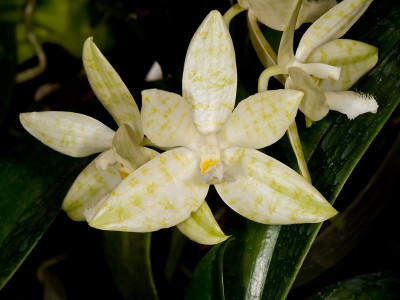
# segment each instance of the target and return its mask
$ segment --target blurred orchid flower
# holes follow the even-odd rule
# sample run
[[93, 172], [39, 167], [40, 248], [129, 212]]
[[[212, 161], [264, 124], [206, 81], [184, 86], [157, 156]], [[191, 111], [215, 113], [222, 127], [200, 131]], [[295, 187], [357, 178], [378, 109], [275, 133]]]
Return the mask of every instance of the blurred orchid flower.
[[290, 75], [284, 87], [301, 91], [305, 94], [299, 108], [307, 116], [314, 121], [321, 120], [330, 110], [335, 110], [347, 115], [350, 120], [359, 115], [368, 112], [376, 113], [378, 106], [376, 100], [371, 96], [346, 90], [348, 89], [367, 72], [374, 67], [378, 59], [378, 49], [370, 45], [356, 41], [344, 39], [340, 39], [368, 8], [372, 0], [344, 0], [327, 12], [312, 24], [304, 34], [300, 41], [295, 56], [293, 49], [293, 41], [296, 21], [301, 5], [301, 0], [297, 5], [289, 25], [283, 34], [278, 54], [278, 66]]
[[[23, 113], [20, 117], [22, 124], [28, 132], [48, 146], [59, 152], [75, 157], [84, 157], [95, 153], [102, 152], [99, 156], [90, 163], [79, 175], [71, 187], [65, 198], [62, 206], [71, 219], [78, 221], [90, 221], [106, 196], [126, 177], [132, 172], [159, 154], [159, 153], [149, 148], [141, 146], [144, 137], [139, 110], [131, 94], [117, 73], [93, 42], [92, 38], [88, 38], [84, 44], [83, 53], [83, 61], [89, 82], [96, 96], [111, 114], [120, 128], [115, 132], [95, 119], [84, 115], [70, 112], [43, 112]], [[219, 227], [206, 203], [197, 214], [196, 222], [188, 220], [188, 225], [183, 233], [192, 240], [206, 244], [214, 244], [222, 241], [227, 238]]]
[[303, 93], [295, 90], [280, 90], [258, 93], [242, 101], [232, 113], [235, 102], [237, 80], [235, 54], [227, 26], [219, 12], [213, 10], [198, 28], [189, 46], [185, 61], [182, 86], [183, 96], [161, 90], [153, 89], [143, 91], [141, 116], [144, 133], [152, 142], [161, 147], [176, 147], [161, 154], [133, 172], [118, 185], [104, 201], [89, 224], [94, 227], [109, 230], [123, 230], [143, 232], [153, 231], [176, 225], [184, 232], [186, 226], [190, 227], [196, 212], [204, 205], [209, 186], [213, 184], [224, 202], [238, 213], [254, 221], [269, 224], [284, 224], [318, 222], [328, 219], [337, 213], [318, 191], [302, 177], [287, 166], [255, 149], [266, 147], [281, 138], [295, 117]]

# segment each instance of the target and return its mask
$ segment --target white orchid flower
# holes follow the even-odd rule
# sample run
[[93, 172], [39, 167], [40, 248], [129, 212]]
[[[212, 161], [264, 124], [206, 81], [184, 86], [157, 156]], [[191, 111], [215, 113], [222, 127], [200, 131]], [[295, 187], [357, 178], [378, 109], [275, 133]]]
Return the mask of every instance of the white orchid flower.
[[176, 147], [161, 154], [132, 173], [120, 183], [104, 201], [88, 225], [101, 229], [149, 232], [176, 225], [180, 228], [187, 226], [188, 218], [202, 206], [210, 185], [212, 183], [225, 203], [238, 213], [254, 221], [269, 224], [286, 224], [324, 221], [337, 213], [318, 191], [301, 176], [285, 165], [255, 149], [266, 147], [281, 138], [296, 115], [303, 93], [295, 90], [268, 91], [254, 95], [242, 101], [232, 113], [235, 102], [237, 79], [234, 48], [226, 24], [218, 11], [212, 11], [198, 28], [189, 46], [185, 61], [182, 86], [183, 96], [156, 89], [142, 91], [142, 123], [145, 134], [152, 142], [161, 147]]
[[[65, 197], [62, 206], [72, 220], [78, 221], [91, 220], [93, 215], [104, 199], [127, 175], [159, 154], [159, 153], [149, 148], [140, 146], [144, 137], [139, 110], [131, 94], [117, 73], [93, 42], [93, 38], [88, 38], [84, 44], [83, 53], [83, 61], [89, 82], [96, 96], [111, 114], [120, 128], [115, 132], [100, 122], [90, 117], [80, 114], [69, 112], [43, 112], [23, 113], [20, 117], [22, 124], [28, 132], [48, 146], [59, 152], [75, 157], [82, 157], [101, 152], [78, 176]], [[208, 207], [205, 205], [197, 212], [195, 221], [189, 220], [184, 232], [186, 236], [195, 241], [206, 244], [215, 244], [228, 238], [223, 233]]]
[[299, 107], [301, 111], [313, 121], [317, 121], [323, 118], [330, 109], [346, 114], [348, 118], [352, 119], [363, 113], [369, 112], [376, 113], [378, 106], [376, 100], [371, 96], [346, 90], [348, 89], [367, 72], [375, 66], [378, 58], [378, 48], [361, 42], [339, 38], [345, 34], [352, 25], [356, 22], [369, 6], [372, 0], [344, 0], [327, 12], [312, 24], [304, 34], [300, 41], [295, 56], [293, 49], [293, 40], [296, 20], [300, 9], [301, 1], [299, 1], [289, 25], [283, 34], [278, 54], [278, 65], [289, 74], [285, 87], [302, 91], [306, 94]]

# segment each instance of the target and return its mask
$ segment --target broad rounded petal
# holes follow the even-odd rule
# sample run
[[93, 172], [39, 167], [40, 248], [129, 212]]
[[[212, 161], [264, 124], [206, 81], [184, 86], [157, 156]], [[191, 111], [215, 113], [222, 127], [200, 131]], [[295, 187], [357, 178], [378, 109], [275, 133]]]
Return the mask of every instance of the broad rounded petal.
[[83, 62], [89, 82], [96, 96], [110, 113], [118, 125], [125, 123], [132, 127], [139, 140], [143, 139], [143, 134], [141, 126], [140, 115], [138, 108], [135, 101], [127, 88], [115, 70], [96, 46], [93, 41], [93, 37], [89, 37], [86, 41], [83, 48]]
[[125, 179], [117, 187], [104, 202], [93, 218], [89, 225], [98, 229], [139, 232], [148, 232], [170, 227], [182, 222], [189, 217], [191, 213], [197, 210], [205, 199], [209, 186], [199, 181], [199, 159], [195, 153], [185, 148], [178, 148], [162, 153], [132, 173]]
[[186, 56], [183, 73], [182, 86], [183, 97], [187, 100], [191, 107], [194, 121], [196, 127], [200, 133], [205, 134], [214, 133], [220, 129], [232, 111], [235, 103], [236, 94], [237, 78], [235, 54], [233, 44], [227, 27], [221, 15], [218, 11], [212, 11], [205, 19], [194, 35], [190, 43]]
[[219, 226], [206, 202], [204, 201], [200, 208], [193, 213], [192, 213], [190, 217], [183, 222], [177, 225], [177, 228], [186, 236], [191, 240], [201, 244], [208, 245], [212, 245], [220, 243], [226, 240], [229, 236], [225, 235]]
[[285, 87], [288, 88], [293, 89], [304, 92], [304, 96], [300, 104], [299, 109], [307, 116], [314, 121], [318, 121], [325, 117], [329, 110], [329, 105], [328, 105], [324, 94], [318, 87], [314, 81], [306, 72], [301, 69], [296, 67], [293, 67], [288, 70], [290, 76], [287, 81]]
[[[116, 160], [121, 163], [125, 167], [132, 172], [134, 170], [138, 168], [147, 162], [159, 153], [150, 149], [139, 146], [139, 142], [134, 139], [136, 138], [133, 131], [131, 127], [125, 124], [122, 124], [115, 134], [113, 141], [113, 145], [114, 155], [116, 156]], [[151, 157], [149, 157], [147, 152], [145, 152], [146, 149], [151, 150], [150, 154], [151, 153], [155, 152], [155, 155], [151, 154]]]
[[111, 165], [106, 169], [97, 168], [95, 160], [93, 160], [78, 176], [69, 190], [63, 202], [62, 207], [66, 212], [70, 218], [76, 221], [85, 221], [84, 210], [103, 196], [110, 192], [121, 182], [121, 178], [115, 166], [116, 165]]
[[307, 59], [307, 63], [315, 63], [319, 62], [330, 65], [341, 67], [340, 76], [338, 80], [328, 79], [321, 80], [319, 84], [320, 89], [326, 91], [343, 91], [352, 87], [361, 77], [375, 66], [378, 60], [378, 49], [375, 47], [365, 43], [352, 40], [341, 39], [337, 39], [321, 46], [314, 50]]
[[343, 91], [341, 92], [325, 92], [326, 98], [331, 110], [335, 110], [347, 115], [348, 119], [353, 119], [359, 115], [369, 112], [376, 113], [378, 108], [378, 105], [376, 101], [372, 96], [364, 94], [351, 91]]
[[111, 148], [114, 131], [109, 128], [100, 122], [86, 115], [70, 112], [63, 112], [48, 111], [44, 112], [40, 112], [24, 113], [20, 114], [20, 121], [24, 128], [32, 135], [46, 145], [55, 150], [64, 154], [75, 157], [83, 157], [106, 150]]
[[190, 108], [184, 98], [179, 95], [172, 93], [156, 89], [151, 89], [142, 91], [142, 112], [141, 110], [143, 129], [146, 135], [155, 145], [163, 147], [168, 147], [185, 146], [189, 148], [195, 149], [197, 144], [201, 137], [194, 124]]
[[280, 90], [266, 91], [253, 95], [239, 103], [225, 125], [217, 135], [219, 141], [222, 148], [237, 146], [253, 148], [263, 148], [274, 143], [282, 137], [295, 117], [301, 100], [304, 94], [299, 91], [286, 89]]
[[236, 148], [230, 148], [225, 150], [223, 154], [226, 162], [231, 168], [236, 170], [235, 181], [218, 184], [214, 185], [222, 199], [234, 210], [245, 217], [254, 221], [266, 224], [280, 224], [313, 223], [321, 222], [335, 215], [337, 212], [311, 184], [305, 179], [293, 170], [276, 160], [254, 149]]
[[344, 0], [327, 12], [312, 24], [301, 38], [295, 55], [298, 60], [304, 63], [313, 50], [327, 42], [337, 39], [344, 35], [350, 28], [361, 16], [372, 2], [372, 0]]

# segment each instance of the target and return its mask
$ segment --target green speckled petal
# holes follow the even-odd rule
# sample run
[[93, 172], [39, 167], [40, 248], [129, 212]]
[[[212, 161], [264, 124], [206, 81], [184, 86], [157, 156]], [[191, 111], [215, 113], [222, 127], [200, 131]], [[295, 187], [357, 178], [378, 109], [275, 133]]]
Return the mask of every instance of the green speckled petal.
[[79, 175], [73, 183], [64, 200], [62, 206], [70, 218], [76, 221], [82, 221], [86, 220], [84, 213], [85, 208], [92, 205], [96, 201], [106, 194], [111, 192], [121, 181], [121, 177], [116, 168], [115, 165], [111, 165], [105, 170], [96, 167], [96, 162], [94, 159]]
[[55, 150], [64, 154], [75, 157], [82, 157], [101, 152], [111, 148], [114, 131], [109, 128], [100, 122], [86, 115], [70, 112], [61, 112], [48, 111], [44, 112], [40, 112], [24, 113], [20, 114], [20, 121], [24, 128], [32, 135], [46, 145]]
[[323, 15], [311, 25], [300, 40], [299, 45], [296, 51], [296, 57], [299, 61], [304, 62], [314, 49], [325, 43], [339, 38], [345, 34], [350, 28], [361, 16], [372, 2], [372, 0], [344, 0]]
[[311, 53], [306, 62], [311, 63], [321, 63], [341, 67], [340, 76], [338, 80], [334, 80], [329, 78], [320, 81], [319, 84], [320, 89], [326, 91], [341, 91], [346, 90], [352, 87], [358, 79], [374, 67], [378, 59], [378, 49], [368, 44], [356, 41], [343, 39], [337, 39], [320, 46]]
[[132, 127], [139, 140], [143, 138], [139, 111], [134, 99], [125, 85], [117, 73], [93, 42], [93, 38], [91, 37], [86, 40], [83, 49], [83, 62], [89, 82], [93, 90], [97, 97], [114, 118], [118, 125], [125, 123]]
[[200, 208], [193, 213], [192, 213], [190, 217], [183, 222], [177, 225], [177, 228], [186, 236], [193, 241], [201, 244], [208, 245], [212, 245], [220, 243], [224, 241], [228, 238], [223, 232], [216, 221], [207, 203], [204, 201]]
[[182, 83], [182, 92], [183, 96], [188, 102], [192, 110], [193, 118], [195, 125], [199, 131], [204, 134], [215, 133], [221, 128], [232, 111], [234, 107], [236, 95], [237, 77], [235, 55], [233, 44], [227, 27], [221, 15], [218, 11], [212, 11], [205, 19], [196, 32], [191, 41], [186, 56], [184, 67]]
[[194, 125], [190, 107], [182, 96], [173, 93], [155, 89], [151, 89], [142, 91], [142, 112], [141, 110], [143, 128], [146, 135], [154, 144], [163, 147], [168, 147], [185, 146], [194, 149], [201, 138], [199, 133]]
[[190, 214], [198, 209], [205, 199], [209, 186], [199, 181], [199, 166], [200, 162], [196, 154], [185, 148], [177, 148], [165, 152], [159, 155], [132, 173], [125, 179], [117, 187], [104, 202], [93, 218], [89, 225], [93, 227], [105, 230], [110, 230], [140, 232], [148, 232], [170, 227], [182, 222], [188, 218]]
[[282, 137], [295, 117], [301, 100], [303, 96], [302, 92], [287, 89], [281, 90], [265, 91], [251, 96], [239, 103], [225, 125], [217, 135], [221, 148], [236, 146], [252, 148], [263, 148], [274, 143]]
[[225, 165], [235, 171], [235, 181], [218, 184], [214, 185], [222, 199], [234, 210], [248, 219], [261, 223], [268, 224], [281, 224], [314, 223], [321, 222], [335, 215], [337, 212], [312, 185], [296, 172], [278, 161], [256, 150], [243, 148], [228, 148], [223, 153]]
[[324, 94], [318, 87], [314, 80], [304, 71], [300, 68], [294, 67], [289, 68], [289, 74], [290, 76], [286, 82], [285, 88], [293, 89], [304, 92], [304, 96], [300, 104], [299, 109], [307, 116], [314, 121], [318, 121], [322, 119], [329, 111], [329, 105], [328, 105]]

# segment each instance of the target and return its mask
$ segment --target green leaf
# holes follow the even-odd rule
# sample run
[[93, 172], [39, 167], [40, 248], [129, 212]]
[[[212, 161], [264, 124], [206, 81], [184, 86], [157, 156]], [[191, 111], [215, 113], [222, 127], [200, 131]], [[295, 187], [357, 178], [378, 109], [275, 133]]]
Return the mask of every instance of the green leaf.
[[[400, 36], [396, 30], [387, 40], [377, 39], [369, 42], [380, 49], [380, 60], [375, 68], [361, 80], [357, 86], [357, 90], [374, 95], [379, 103], [379, 108], [377, 114], [365, 114], [352, 121], [348, 120], [346, 116], [331, 112], [326, 118], [300, 133], [313, 182], [316, 188], [331, 202], [335, 200], [346, 181], [361, 157], [400, 101], [400, 83], [398, 79], [400, 75]], [[223, 272], [220, 277], [212, 278], [205, 276], [193, 277], [191, 285], [202, 284], [208, 280], [222, 280], [225, 287], [225, 294], [227, 299], [284, 299], [287, 295], [321, 224], [308, 224], [284, 226], [271, 226], [258, 224], [247, 221], [239, 221], [235, 217], [229, 222], [235, 225], [223, 230], [228, 234], [232, 234], [235, 239], [226, 250], [223, 256], [224, 263]], [[358, 25], [368, 37], [368, 31], [379, 37], [374, 26], [367, 26], [377, 22], [398, 28], [399, 19], [388, 21], [382, 11], [385, 5], [377, 5], [370, 15], [362, 20]], [[202, 260], [198, 266], [199, 270], [209, 263], [209, 260]], [[215, 264], [222, 264], [222, 258], [215, 258]], [[270, 239], [271, 233], [278, 234], [277, 238]], [[222, 299], [219, 294], [215, 292], [214, 299]], [[388, 28], [380, 25], [381, 32], [385, 32]], [[190, 289], [187, 295], [188, 299], [193, 296]], [[399, 13], [400, 7], [395, 9]]]
[[58, 153], [42, 145], [29, 137], [29, 142], [23, 145], [17, 145], [13, 147], [0, 158], [0, 212], [0, 288], [4, 286], [8, 280], [14, 273], [58, 214], [61, 208], [61, 202], [72, 182], [87, 160], [74, 160]]
[[124, 299], [158, 299], [157, 291], [153, 279], [151, 267], [150, 255], [151, 233], [140, 233], [120, 232], [104, 231], [104, 245], [108, 263], [115, 282]]
[[370, 299], [379, 300], [398, 299], [400, 292], [400, 273], [377, 273], [375, 274], [367, 274], [354, 277], [329, 286], [320, 291], [318, 294], [308, 299], [309, 300], [325, 300], [348, 299], [357, 300]]

